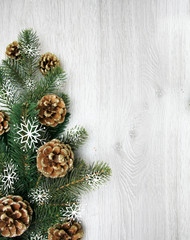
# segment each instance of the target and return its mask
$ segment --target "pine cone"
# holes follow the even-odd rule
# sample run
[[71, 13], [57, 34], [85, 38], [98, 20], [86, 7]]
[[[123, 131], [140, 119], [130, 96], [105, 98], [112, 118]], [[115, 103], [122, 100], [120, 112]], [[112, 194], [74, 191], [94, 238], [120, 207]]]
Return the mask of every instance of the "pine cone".
[[0, 112], [0, 135], [4, 134], [2, 133], [8, 132], [10, 128], [9, 125], [9, 117], [5, 112], [1, 111]]
[[44, 176], [52, 178], [63, 177], [67, 174], [68, 171], [72, 170], [73, 166], [74, 154], [71, 149], [71, 147], [67, 144], [61, 143], [59, 140], [55, 139], [49, 142], [48, 142], [39, 148], [37, 152], [37, 167], [38, 169]]
[[9, 58], [16, 59], [16, 60], [20, 58], [21, 56], [18, 43], [19, 42], [15, 41], [11, 43], [7, 46], [6, 50], [6, 54]]
[[39, 116], [39, 121], [44, 125], [54, 127], [56, 126], [60, 123], [64, 122], [66, 113], [66, 108], [63, 99], [55, 95], [46, 95], [38, 102]]
[[10, 238], [22, 235], [27, 229], [29, 227], [33, 212], [28, 202], [24, 200], [23, 199], [22, 197], [18, 196], [9, 195], [0, 199], [0, 231], [2, 235], [2, 236], [6, 237], [10, 237]]
[[80, 224], [76, 222], [70, 223], [71, 222], [66, 222], [62, 224], [58, 224], [53, 227], [50, 227], [48, 231], [48, 239], [51, 240], [78, 240], [83, 238], [84, 233]]
[[54, 68], [56, 66], [60, 66], [60, 62], [56, 55], [53, 54], [49, 52], [46, 53], [41, 56], [41, 58], [39, 64], [41, 73], [45, 75], [46, 74], [52, 69], [50, 68]]

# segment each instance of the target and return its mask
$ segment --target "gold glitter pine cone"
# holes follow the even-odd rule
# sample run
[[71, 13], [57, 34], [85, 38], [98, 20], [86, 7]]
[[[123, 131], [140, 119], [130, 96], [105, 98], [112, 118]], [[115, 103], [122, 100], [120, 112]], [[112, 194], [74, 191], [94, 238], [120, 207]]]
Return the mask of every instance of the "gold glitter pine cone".
[[15, 60], [20, 59], [21, 56], [19, 48], [19, 45], [17, 41], [13, 41], [13, 42], [9, 44], [6, 48], [6, 55], [10, 58], [15, 59], [17, 59]]
[[39, 148], [37, 152], [37, 167], [40, 172], [46, 177], [54, 178], [63, 177], [73, 168], [74, 154], [71, 149], [70, 145], [62, 143], [58, 140], [54, 139], [49, 142], [48, 142]]
[[9, 117], [5, 112], [1, 111], [0, 112], [0, 135], [1, 135], [9, 131], [10, 127], [9, 126]]
[[84, 233], [82, 227], [80, 226], [82, 225], [77, 222], [69, 223], [71, 222], [66, 222], [62, 224], [58, 224], [53, 227], [50, 227], [48, 231], [48, 239], [51, 240], [78, 240], [83, 238]]
[[26, 231], [30, 224], [32, 217], [33, 211], [30, 206], [30, 204], [21, 197], [19, 196], [7, 195], [9, 196], [4, 197], [0, 199], [0, 232], [2, 236], [11, 238], [16, 237], [21, 235]]
[[56, 95], [45, 95], [38, 103], [39, 115], [39, 119], [40, 123], [47, 126], [54, 127], [61, 123], [63, 123], [65, 119], [66, 111], [66, 107], [64, 102], [62, 98], [61, 98]]
[[50, 68], [55, 68], [55, 66], [60, 66], [60, 62], [56, 55], [53, 54], [49, 52], [48, 52], [44, 54], [43, 54], [40, 59], [39, 65], [41, 73], [45, 75], [46, 74], [52, 69]]

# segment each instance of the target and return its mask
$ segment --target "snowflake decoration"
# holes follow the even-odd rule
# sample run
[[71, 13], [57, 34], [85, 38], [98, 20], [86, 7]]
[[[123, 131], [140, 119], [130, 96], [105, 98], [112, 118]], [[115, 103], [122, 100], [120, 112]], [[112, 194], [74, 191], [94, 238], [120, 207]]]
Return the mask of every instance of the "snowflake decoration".
[[89, 174], [87, 175], [86, 180], [90, 186], [95, 188], [96, 187], [99, 185], [103, 184], [104, 182], [104, 181], [101, 176], [101, 175], [97, 173], [92, 173], [94, 174]]
[[27, 151], [27, 149], [35, 149], [37, 144], [38, 144], [40, 141], [42, 145], [45, 141], [45, 139], [41, 136], [44, 135], [45, 135], [45, 128], [40, 125], [36, 117], [35, 117], [32, 119], [25, 119], [22, 115], [22, 122], [19, 127], [18, 125], [17, 128], [17, 136], [14, 140], [22, 144], [22, 146], [21, 148], [25, 151]]
[[81, 130], [84, 128], [77, 126], [74, 127], [67, 131], [67, 135], [66, 138], [67, 136], [67, 141], [72, 142], [80, 141], [82, 140], [81, 135]]
[[80, 223], [81, 215], [81, 208], [80, 208], [78, 203], [71, 203], [73, 204], [68, 203], [68, 206], [67, 204], [66, 209], [62, 209], [60, 210], [61, 216], [64, 220], [69, 219], [69, 221], [79, 221]]
[[40, 232], [39, 233], [35, 234], [37, 233], [32, 233], [30, 237], [30, 240], [45, 240], [48, 238], [46, 237]]
[[36, 85], [34, 81], [30, 78], [27, 78], [25, 81], [25, 82], [27, 89], [32, 90], [34, 90]]
[[36, 204], [41, 205], [43, 203], [48, 203], [50, 197], [51, 197], [49, 193], [49, 190], [46, 189], [41, 187], [41, 186], [39, 187], [34, 189], [33, 188], [29, 194], [29, 198], [30, 198], [32, 203], [38, 203]]
[[17, 168], [13, 163], [12, 159], [10, 162], [11, 163], [5, 163], [4, 168], [4, 170], [2, 174], [0, 175], [0, 179], [2, 183], [1, 188], [2, 189], [3, 187], [3, 189], [6, 193], [7, 195], [9, 191], [10, 190], [14, 190], [14, 186], [13, 188], [14, 183], [18, 180], [17, 171], [16, 173]]
[[15, 103], [17, 101], [18, 97], [18, 92], [13, 85], [10, 80], [7, 79], [3, 84], [2, 89], [1, 91], [3, 96], [6, 98], [9, 103]]
[[38, 47], [30, 45], [23, 45], [22, 47], [22, 51], [27, 55], [32, 56], [30, 57], [35, 57], [39, 55], [40, 53], [39, 49], [38, 48]]

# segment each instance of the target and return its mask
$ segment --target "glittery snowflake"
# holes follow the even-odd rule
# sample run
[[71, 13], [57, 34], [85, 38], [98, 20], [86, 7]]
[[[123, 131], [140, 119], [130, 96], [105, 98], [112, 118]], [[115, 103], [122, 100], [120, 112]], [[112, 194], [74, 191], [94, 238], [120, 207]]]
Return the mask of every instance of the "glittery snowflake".
[[27, 88], [27, 89], [32, 90], [34, 90], [36, 85], [34, 81], [32, 80], [34, 79], [28, 78], [25, 79], [25, 84]]
[[37, 203], [35, 204], [41, 205], [43, 203], [48, 203], [49, 200], [51, 196], [50, 197], [49, 190], [45, 188], [42, 188], [40, 185], [40, 187], [32, 189], [30, 193], [29, 194], [29, 198], [30, 198], [32, 203]]
[[32, 233], [30, 237], [30, 240], [45, 240], [48, 238], [45, 236], [40, 232], [39, 233], [35, 234], [37, 233]]
[[18, 180], [17, 171], [16, 173], [17, 167], [17, 166], [13, 164], [13, 163], [12, 159], [9, 163], [5, 163], [4, 167], [4, 171], [3, 172], [0, 176], [1, 185], [0, 188], [4, 190], [6, 193], [7, 195], [10, 190], [12, 190], [10, 191], [14, 190], [14, 186], [13, 188], [14, 183]]
[[40, 53], [40, 52], [37, 46], [27, 45], [23, 45], [22, 47], [22, 51], [27, 55], [34, 57], [38, 56]]
[[43, 144], [45, 140], [44, 135], [45, 137], [45, 128], [40, 125], [36, 117], [35, 117], [32, 119], [26, 119], [23, 117], [22, 116], [22, 121], [20, 125], [19, 126], [15, 126], [17, 129], [17, 134], [14, 140], [18, 142], [22, 145], [21, 148], [25, 151], [28, 149], [36, 149], [36, 145], [40, 142], [42, 144]]
[[101, 175], [98, 173], [94, 173], [92, 174], [88, 174], [86, 178], [86, 180], [89, 186], [90, 185], [92, 187], [96, 188], [98, 186], [104, 183], [104, 179], [102, 179]]
[[68, 206], [67, 204], [66, 208], [60, 210], [61, 216], [65, 221], [66, 219], [70, 221], [79, 221], [80, 223], [81, 217], [81, 212], [82, 212], [80, 207], [78, 203], [74, 203], [70, 204], [68, 202]]
[[72, 146], [72, 149], [77, 149], [78, 147], [84, 143], [88, 136], [88, 135], [84, 127], [78, 126], [76, 126], [72, 128], [67, 131], [66, 135], [63, 136], [63, 140]]
[[1, 93], [4, 99], [5, 98], [6, 98], [8, 103], [15, 103], [18, 99], [18, 92], [16, 88], [14, 86], [11, 81], [7, 79], [3, 84], [2, 86]]

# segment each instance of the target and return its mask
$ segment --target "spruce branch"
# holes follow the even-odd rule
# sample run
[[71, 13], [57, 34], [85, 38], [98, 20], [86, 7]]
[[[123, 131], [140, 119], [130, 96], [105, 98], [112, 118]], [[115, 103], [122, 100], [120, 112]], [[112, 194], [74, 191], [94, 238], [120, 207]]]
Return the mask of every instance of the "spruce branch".
[[39, 47], [40, 47], [39, 39], [36, 33], [31, 29], [27, 29], [20, 32], [18, 38], [19, 46], [21, 54], [21, 57], [20, 64], [25, 74], [24, 82], [29, 89], [30, 90], [33, 88], [34, 82], [38, 68], [39, 61], [40, 55], [40, 51]]
[[18, 95], [18, 90], [11, 81], [7, 79], [8, 80], [3, 81], [0, 89], [0, 101], [1, 107], [2, 107], [8, 110], [8, 111], [11, 110], [12, 107], [14, 103], [15, 103], [19, 100]]
[[68, 95], [64, 93], [58, 95], [63, 99], [63, 100], [65, 104], [67, 111], [69, 109], [70, 105], [70, 99]]
[[[10, 117], [11, 118], [10, 129], [10, 130], [7, 135], [8, 135], [8, 144], [9, 150], [11, 157], [18, 166], [18, 170], [20, 177], [18, 183], [15, 188], [19, 192], [20, 192], [25, 195], [25, 192], [30, 190], [30, 188], [34, 185], [37, 180], [38, 174], [36, 167], [36, 152], [31, 148], [27, 148], [27, 152], [26, 150], [23, 146], [24, 142], [20, 141], [17, 129], [17, 126], [21, 126], [23, 117], [27, 119], [32, 119], [36, 117], [38, 112], [36, 109], [36, 104], [32, 103], [23, 104], [19, 103], [21, 104], [15, 104], [12, 109]], [[32, 137], [32, 133], [31, 131], [31, 135]]]
[[74, 126], [76, 127], [72, 128], [66, 132], [65, 136], [63, 136], [63, 140], [61, 140], [65, 143], [69, 144], [73, 150], [77, 150], [81, 145], [83, 145], [88, 137], [88, 134], [84, 127]]
[[40, 100], [44, 95], [49, 94], [55, 94], [55, 92], [57, 89], [59, 85], [59, 82], [64, 82], [66, 78], [66, 74], [65, 73], [61, 67], [57, 66], [48, 73], [45, 77], [40, 80], [36, 86], [36, 87], [32, 93], [31, 99], [34, 100]]
[[46, 131], [48, 132], [49, 136], [49, 140], [55, 139], [57, 138], [59, 139], [61, 137], [65, 130], [69, 122], [70, 118], [70, 114], [68, 111], [65, 116], [65, 119], [63, 123], [59, 124], [55, 127], [46, 127]]
[[20, 89], [23, 84], [24, 84], [25, 74], [23, 69], [21, 65], [20, 66], [20, 61], [18, 60], [8, 58], [8, 59], [2, 61], [2, 67], [4, 75], [5, 78], [11, 80], [18, 89]]
[[55, 180], [50, 179], [46, 182], [46, 186], [50, 191], [51, 197], [52, 195], [51, 201], [56, 203], [57, 202], [61, 201], [62, 197], [70, 199], [72, 196], [79, 197], [80, 197], [82, 193], [85, 193], [96, 188], [106, 182], [110, 178], [111, 174], [111, 170], [108, 164], [106, 163], [101, 162], [90, 164], [92, 165], [87, 165], [83, 160], [79, 159], [75, 159], [75, 165], [73, 170], [64, 178], [59, 179]]

